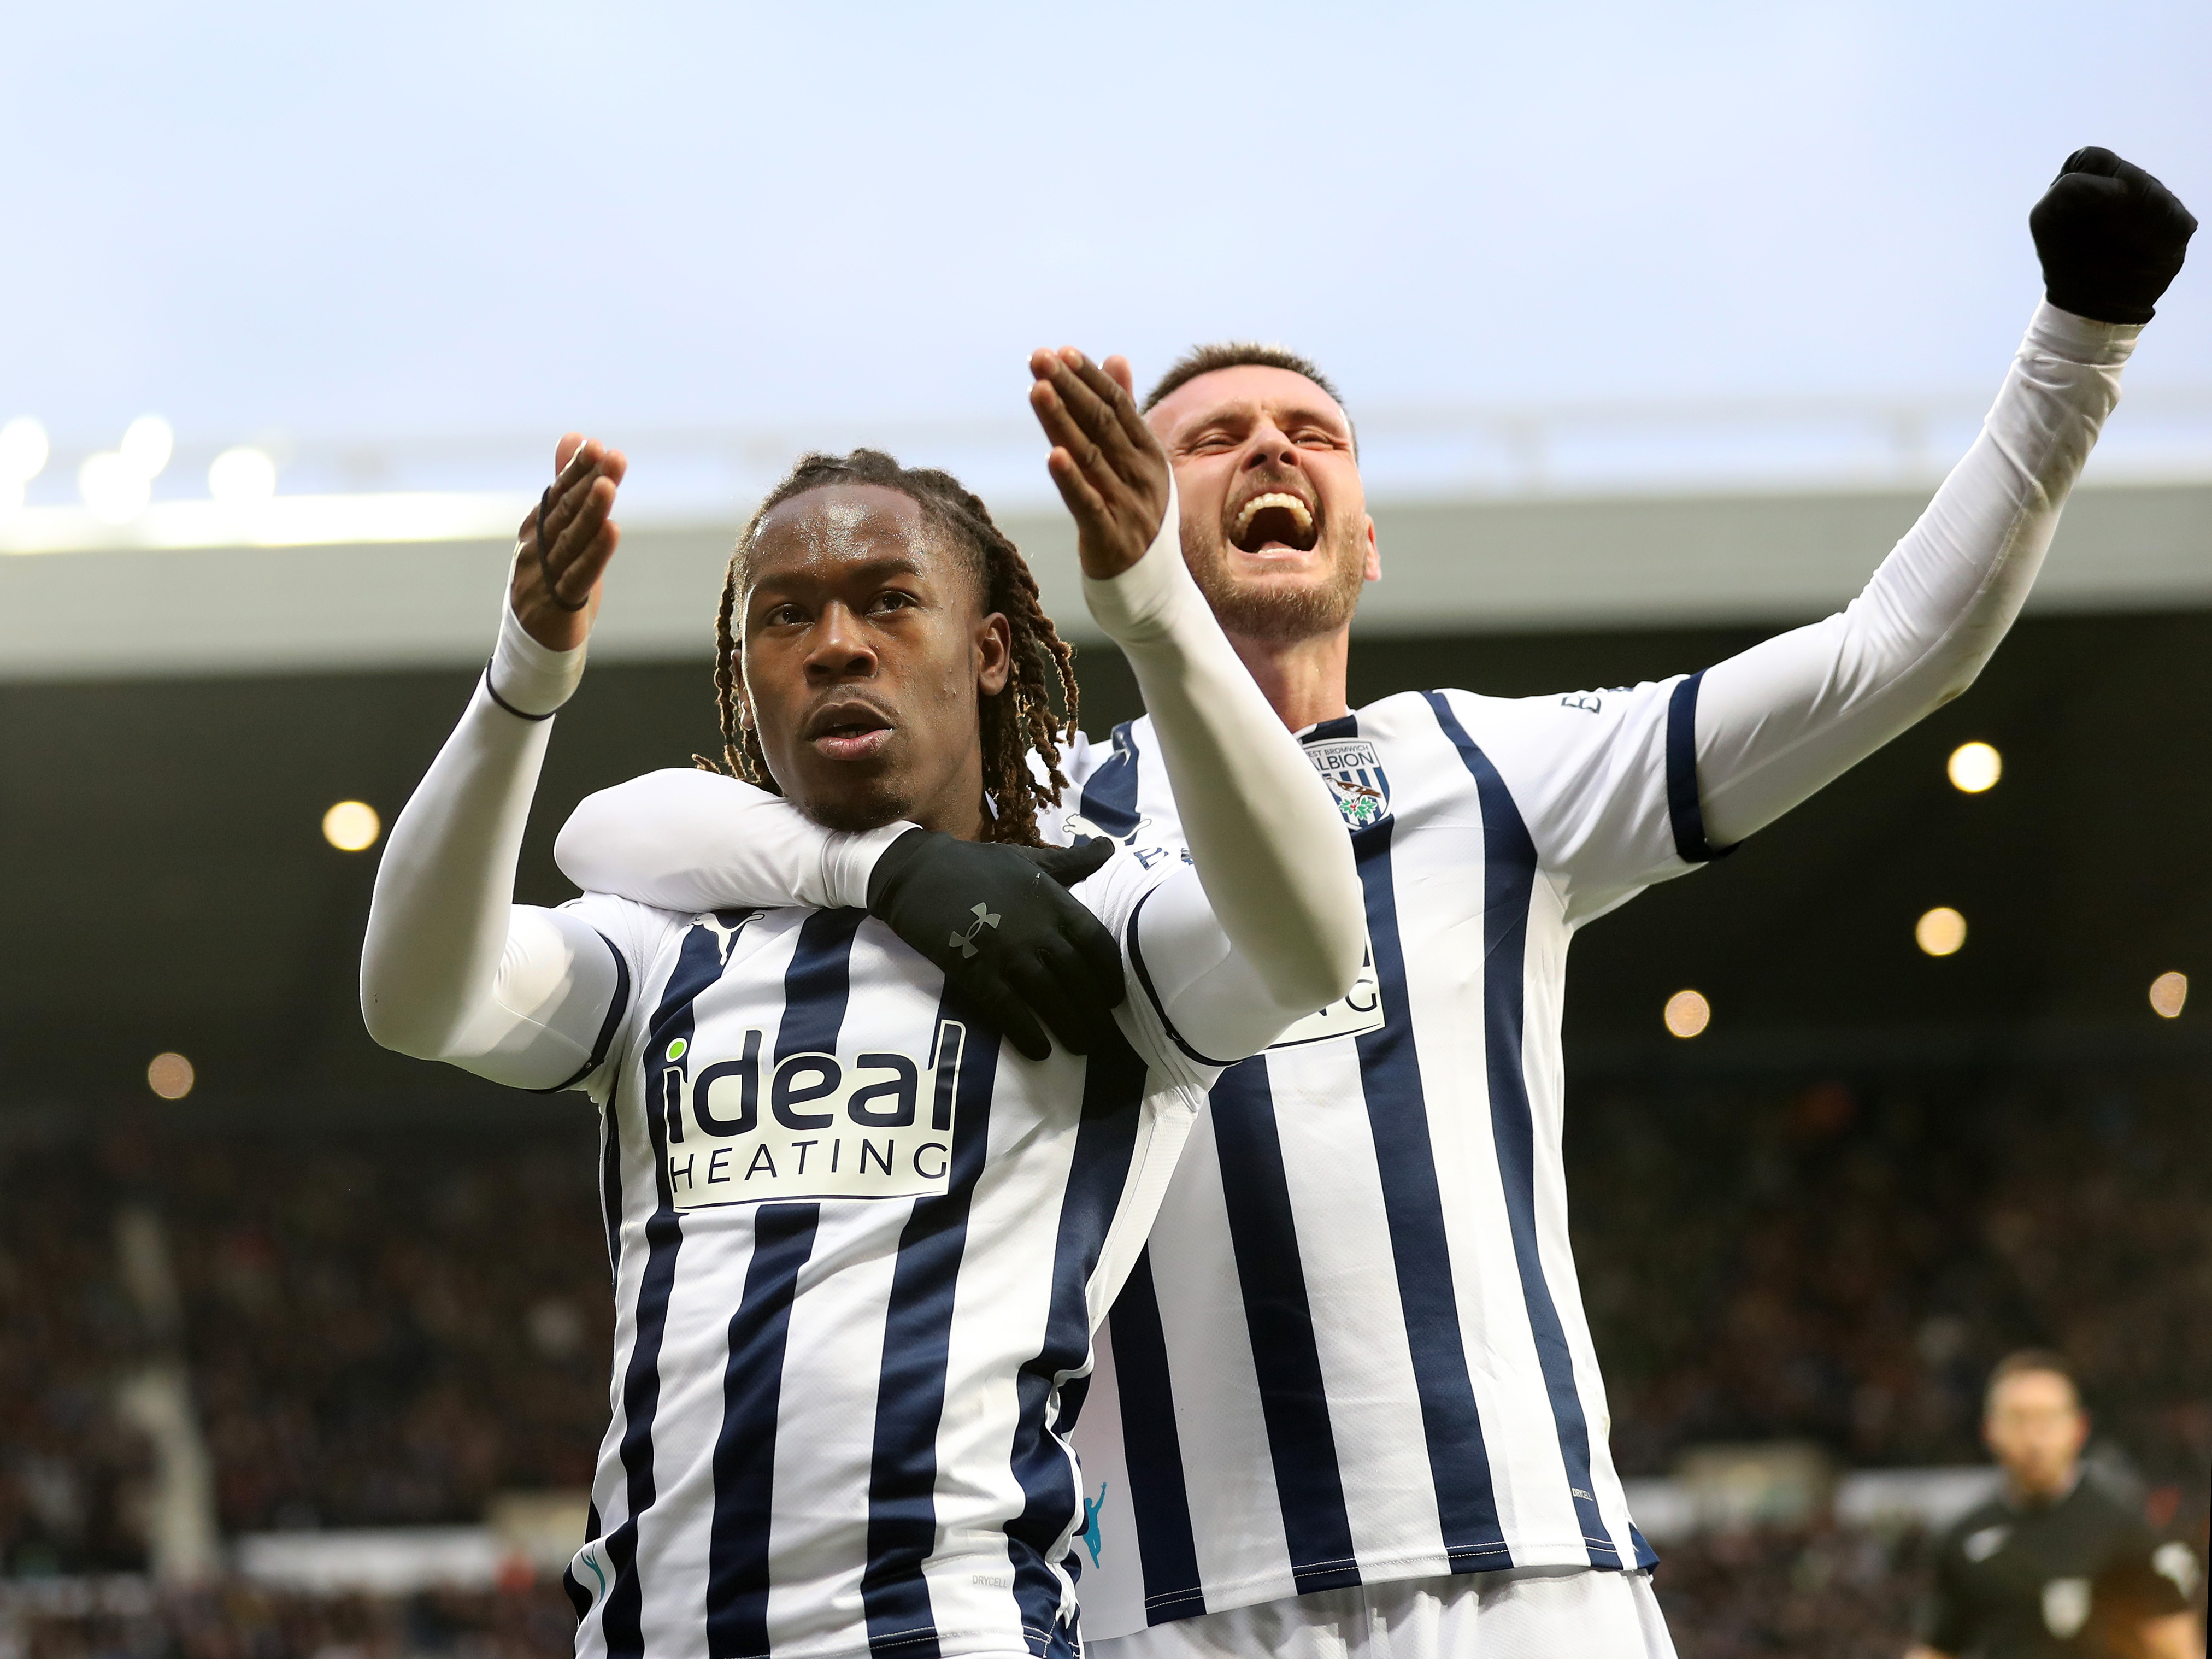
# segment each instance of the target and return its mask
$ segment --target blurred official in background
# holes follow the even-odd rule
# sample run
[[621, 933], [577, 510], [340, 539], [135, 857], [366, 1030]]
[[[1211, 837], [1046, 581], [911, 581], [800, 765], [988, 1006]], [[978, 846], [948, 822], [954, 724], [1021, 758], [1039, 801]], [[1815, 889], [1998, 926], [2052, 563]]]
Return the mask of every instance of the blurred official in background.
[[2185, 1542], [2162, 1539], [2136, 1509], [2100, 1487], [2081, 1464], [2090, 1425], [2067, 1362], [2056, 1353], [2030, 1350], [2008, 1356], [1993, 1371], [1986, 1397], [1984, 1437], [2005, 1474], [2004, 1490], [1954, 1524], [1938, 1547], [1936, 1589], [1912, 1659], [2058, 1659], [2062, 1656], [2140, 1656], [2144, 1659], [2197, 1659], [2205, 1651], [2191, 1603], [2201, 1566]]

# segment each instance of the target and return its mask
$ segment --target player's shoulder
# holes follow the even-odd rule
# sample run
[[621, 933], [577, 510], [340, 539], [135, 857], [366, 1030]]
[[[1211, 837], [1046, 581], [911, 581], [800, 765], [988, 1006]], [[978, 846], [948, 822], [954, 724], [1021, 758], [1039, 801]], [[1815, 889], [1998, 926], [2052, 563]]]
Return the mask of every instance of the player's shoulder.
[[809, 914], [807, 907], [746, 907], [708, 913], [670, 910], [609, 893], [591, 890], [558, 908], [591, 925], [624, 958], [634, 973], [643, 975], [664, 953], [697, 925], [732, 936], [753, 919]]
[[1999, 1495], [1992, 1495], [1974, 1505], [1944, 1528], [1938, 1536], [1938, 1548], [1947, 1554], [1963, 1554], [1971, 1559], [1979, 1559], [1992, 1551], [1980, 1547], [2002, 1541], [1992, 1535], [2009, 1531], [2019, 1517]]
[[2093, 1474], [2085, 1474], [2063, 1504], [2063, 1517], [2075, 1528], [2102, 1539], [2148, 1544], [2155, 1534], [2140, 1504], [2127, 1494], [2118, 1492]]
[[1133, 842], [1115, 842], [1113, 853], [1097, 870], [1070, 889], [1074, 896], [1110, 928], [1118, 931], [1148, 892], [1193, 860], [1179, 841], [1148, 838], [1141, 831]]
[[[1468, 726], [1496, 732], [1553, 729], [1577, 730], [1607, 725], [1668, 702], [1684, 677], [1590, 689], [1504, 696], [1453, 688], [1410, 694], [1439, 710], [1447, 710]], [[1375, 707], [1379, 708], [1403, 700], [1393, 697]]]

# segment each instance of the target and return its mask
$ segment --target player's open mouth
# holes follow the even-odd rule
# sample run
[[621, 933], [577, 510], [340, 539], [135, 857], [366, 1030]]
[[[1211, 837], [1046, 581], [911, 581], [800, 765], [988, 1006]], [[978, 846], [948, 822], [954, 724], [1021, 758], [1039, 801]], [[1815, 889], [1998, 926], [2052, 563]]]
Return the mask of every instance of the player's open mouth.
[[888, 719], [865, 705], [847, 702], [822, 710], [808, 722], [805, 740], [826, 757], [840, 760], [857, 760], [875, 755], [890, 739], [895, 729]]
[[1256, 496], [1243, 504], [1233, 520], [1231, 539], [1239, 550], [1249, 554], [1261, 554], [1272, 550], [1303, 553], [1311, 550], [1318, 540], [1318, 526], [1314, 510], [1296, 495], [1282, 491], [1272, 491]]

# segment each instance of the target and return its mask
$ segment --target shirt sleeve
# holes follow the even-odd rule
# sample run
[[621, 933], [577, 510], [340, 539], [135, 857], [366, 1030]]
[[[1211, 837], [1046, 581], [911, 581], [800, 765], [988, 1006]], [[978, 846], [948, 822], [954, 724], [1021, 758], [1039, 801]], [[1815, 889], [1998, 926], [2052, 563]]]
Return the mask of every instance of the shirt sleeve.
[[[556, 838], [554, 858], [565, 876], [582, 890], [623, 896], [652, 908], [687, 913], [747, 907], [866, 908], [869, 881], [880, 853], [915, 825], [903, 820], [864, 833], [836, 832], [816, 823], [781, 797], [729, 776], [693, 768], [656, 770], [588, 796], [576, 807]], [[1060, 754], [1060, 769], [1068, 786], [1061, 810], [1066, 813], [1102, 753], [1079, 733]]]
[[869, 878], [882, 851], [915, 825], [904, 820], [858, 834], [830, 830], [807, 818], [782, 798], [735, 779], [692, 768], [654, 771], [585, 798], [556, 839], [555, 861], [580, 890], [618, 895], [656, 908], [685, 912], [750, 907], [866, 908]]
[[1705, 830], [1715, 848], [1730, 845], [1772, 821], [1971, 684], [2018, 614], [2055, 532], [2061, 508], [2119, 393], [2119, 375], [2140, 330], [2076, 317], [2045, 303], [2039, 309], [1978, 439], [1859, 596], [1840, 614], [1774, 638], [1707, 671], [1693, 691], [1697, 772]]
[[2195, 1553], [2185, 1542], [2163, 1538], [2147, 1523], [2131, 1517], [2117, 1539], [2094, 1586], [2094, 1601], [2097, 1606], [2123, 1617], [2140, 1620], [2167, 1617], [2191, 1609], [2200, 1571]]
[[1220, 954], [1182, 991], [1162, 998], [1188, 1041], [1227, 1060], [1256, 1052], [1294, 1023], [1348, 990], [1358, 974], [1365, 945], [1364, 897], [1348, 841], [1328, 792], [1236, 654], [1191, 575], [1179, 546], [1180, 511], [1171, 475], [1166, 510], [1152, 544], [1136, 562], [1112, 579], [1084, 578], [1084, 592], [1095, 620], [1126, 655], [1143, 696], [1202, 897], [1162, 904], [1141, 928], [1148, 951], [1157, 937], [1188, 936], [1169, 953]]
[[379, 867], [362, 953], [361, 993], [364, 1022], [380, 1044], [417, 1057], [441, 1060], [514, 1087], [548, 1091], [574, 1086], [604, 1064], [636, 973], [620, 951], [584, 914], [514, 904], [514, 872], [553, 715], [580, 677], [584, 652], [551, 653], [531, 641], [503, 603], [500, 642], [459, 722], [394, 824]]
[[[1203, 904], [1203, 896], [1188, 854], [1178, 847], [1150, 846], [1141, 848], [1121, 848], [1102, 868], [1073, 888], [1074, 894], [1097, 917], [1121, 945], [1125, 975], [1133, 992], [1113, 1011], [1117, 1027], [1142, 1060], [1174, 1083], [1204, 1092], [1230, 1061], [1210, 1060], [1187, 1043], [1176, 1032], [1166, 1005], [1147, 978], [1152, 966], [1139, 940], [1139, 921], [1163, 892], [1187, 889]], [[1170, 945], [1168, 954], [1181, 966], [1182, 954]]]
[[1565, 887], [1570, 919], [1587, 921], [1649, 884], [1723, 854], [1971, 684], [2017, 615], [2055, 532], [2061, 507], [2118, 394], [2118, 375], [2140, 330], [2080, 318], [2041, 306], [1977, 441], [1859, 595], [1843, 612], [1777, 636], [1701, 672], [1627, 687], [1502, 702], [1454, 693], [1455, 708], [1492, 756], [1527, 822], [1542, 866]]

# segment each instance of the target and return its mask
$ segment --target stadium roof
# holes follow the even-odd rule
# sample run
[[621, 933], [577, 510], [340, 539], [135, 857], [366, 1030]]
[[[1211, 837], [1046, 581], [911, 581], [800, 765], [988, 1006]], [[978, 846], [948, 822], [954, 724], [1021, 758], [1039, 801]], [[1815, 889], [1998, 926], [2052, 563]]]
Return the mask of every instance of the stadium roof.
[[[339, 671], [470, 664], [485, 654], [513, 532], [527, 501], [501, 495], [392, 495], [276, 498], [241, 511], [206, 501], [159, 502], [129, 526], [106, 526], [79, 508], [28, 508], [0, 526], [0, 681]], [[1786, 622], [1821, 614], [1849, 599], [1928, 497], [1924, 486], [1795, 492], [1395, 501], [1376, 507], [1386, 579], [1364, 599], [1359, 626], [1369, 635]], [[2212, 482], [2109, 483], [2077, 489], [2030, 607], [2046, 613], [2212, 607]], [[633, 526], [620, 552], [593, 647], [600, 662], [703, 659], [734, 518]], [[1036, 565], [1048, 608], [1079, 640], [1089, 634], [1077, 584], [1072, 526], [1058, 511], [1008, 514], [1004, 522]]]

